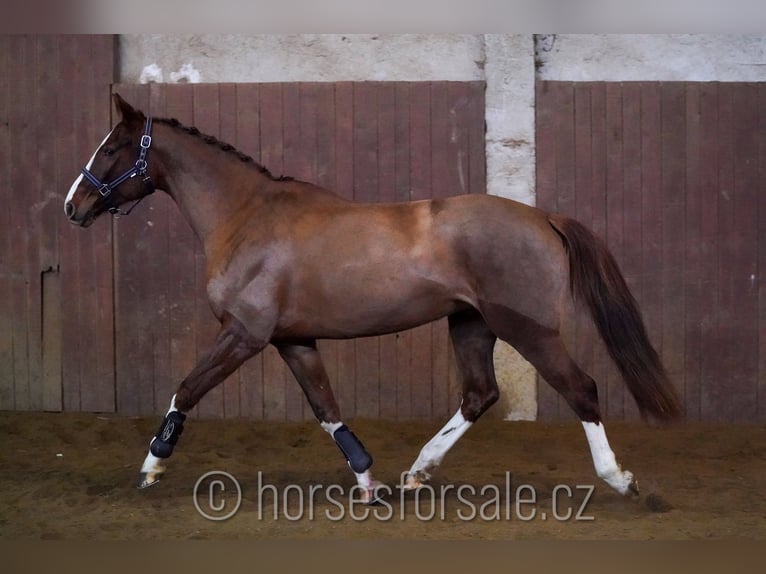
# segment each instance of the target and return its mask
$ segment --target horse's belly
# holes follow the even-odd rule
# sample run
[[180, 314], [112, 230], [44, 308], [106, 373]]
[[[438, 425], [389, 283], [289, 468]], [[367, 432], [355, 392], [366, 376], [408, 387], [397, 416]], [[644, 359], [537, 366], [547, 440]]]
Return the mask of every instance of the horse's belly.
[[410, 293], [403, 296], [396, 296], [397, 292], [393, 291], [384, 295], [379, 293], [343, 293], [336, 297], [328, 296], [315, 299], [307, 297], [295, 302], [293, 306], [283, 311], [274, 337], [339, 338], [350, 338], [385, 334], [409, 329], [435, 320], [450, 314], [463, 306], [460, 300], [443, 293], [432, 292]]

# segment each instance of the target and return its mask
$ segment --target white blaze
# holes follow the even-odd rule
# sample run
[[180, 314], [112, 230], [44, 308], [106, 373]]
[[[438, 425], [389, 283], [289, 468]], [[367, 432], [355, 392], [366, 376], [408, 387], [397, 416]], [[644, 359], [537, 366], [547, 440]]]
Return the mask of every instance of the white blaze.
[[[84, 176], [81, 172], [80, 174], [75, 180], [70, 188], [65, 200], [65, 205], [71, 201]], [[90, 170], [97, 154], [100, 149], [106, 142], [112, 134], [113, 130], [111, 130], [105, 137], [96, 149], [88, 162], [85, 167], [86, 169]]]

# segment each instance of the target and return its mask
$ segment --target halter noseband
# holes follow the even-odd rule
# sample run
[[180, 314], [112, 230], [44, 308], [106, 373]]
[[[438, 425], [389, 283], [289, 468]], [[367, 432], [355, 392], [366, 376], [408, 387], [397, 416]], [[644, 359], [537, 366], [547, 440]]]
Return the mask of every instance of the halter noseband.
[[132, 206], [126, 211], [123, 211], [113, 204], [108, 207], [108, 212], [114, 216], [122, 216], [127, 215], [148, 195], [155, 191], [154, 186], [147, 172], [148, 166], [146, 158], [152, 140], [151, 136], [152, 118], [148, 117], [146, 120], [145, 129], [139, 144], [140, 145], [139, 156], [135, 163], [132, 167], [112, 181], [107, 183], [102, 181], [90, 172], [86, 167], [82, 169], [83, 176], [93, 185], [98, 189], [98, 191], [107, 203], [112, 204], [111, 194], [116, 188], [126, 181], [138, 175], [142, 177], [142, 181], [148, 193], [134, 202]]

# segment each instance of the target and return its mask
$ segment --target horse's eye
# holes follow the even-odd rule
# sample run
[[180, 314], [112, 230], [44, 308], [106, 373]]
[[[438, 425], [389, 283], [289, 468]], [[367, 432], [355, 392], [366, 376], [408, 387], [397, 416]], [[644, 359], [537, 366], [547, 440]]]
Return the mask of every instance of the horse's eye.
[[103, 150], [103, 154], [108, 157], [111, 156], [115, 153], [113, 148], [108, 147], [104, 147]]

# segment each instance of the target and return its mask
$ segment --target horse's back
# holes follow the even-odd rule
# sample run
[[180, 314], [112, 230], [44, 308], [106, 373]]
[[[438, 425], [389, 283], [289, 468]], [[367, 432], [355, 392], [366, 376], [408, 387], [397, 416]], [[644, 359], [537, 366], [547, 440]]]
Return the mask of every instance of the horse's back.
[[308, 192], [311, 198], [295, 204], [302, 206], [299, 214], [294, 215], [288, 232], [293, 242], [302, 249], [301, 264], [314, 268], [317, 262], [327, 262], [355, 267], [374, 267], [380, 275], [419, 275], [457, 294], [460, 299], [475, 305], [479, 300], [515, 300], [521, 308], [529, 308], [529, 300], [537, 300], [542, 288], [553, 299], [559, 299], [568, 284], [568, 262], [562, 240], [550, 223], [546, 211], [513, 200], [484, 194], [457, 195], [448, 198], [392, 203], [358, 203], [323, 194], [315, 195]]
[[[560, 313], [560, 303], [568, 294], [569, 277], [568, 258], [561, 238], [551, 225], [546, 211], [509, 199], [482, 194], [470, 194], [438, 199], [389, 204], [354, 204], [360, 220], [376, 234], [399, 238], [382, 248], [373, 246], [367, 248], [384, 254], [382, 259], [392, 263], [390, 270], [401, 269], [400, 273], [422, 275], [443, 286], [442, 292], [452, 292], [460, 301], [479, 308], [486, 304], [501, 305], [544, 324], [556, 324]], [[360, 240], [357, 247], [377, 243]]]

